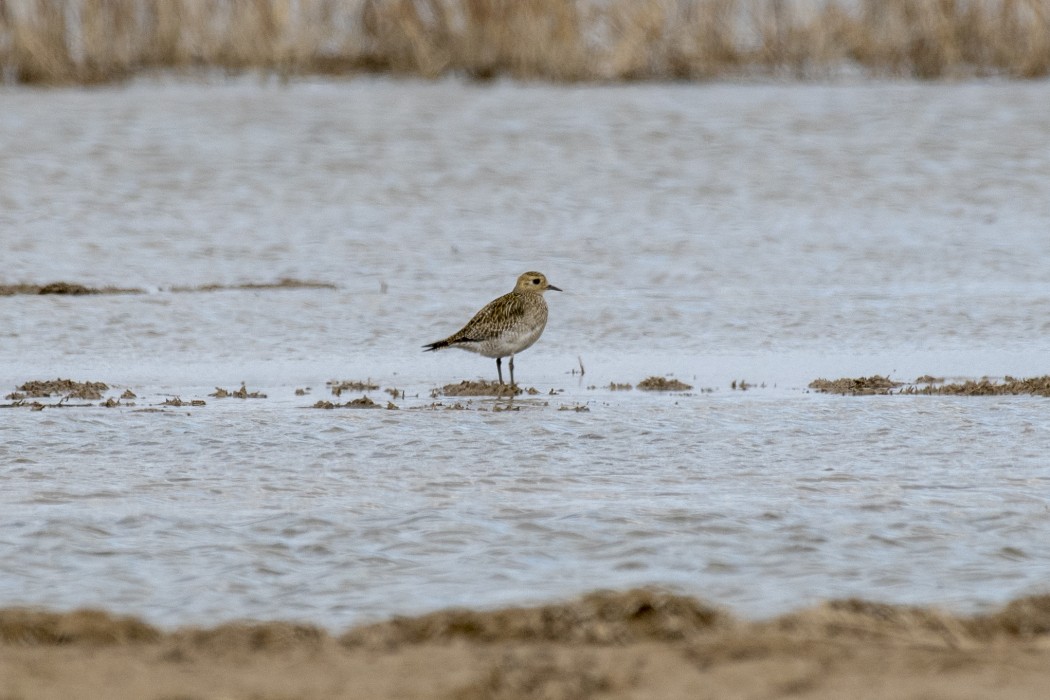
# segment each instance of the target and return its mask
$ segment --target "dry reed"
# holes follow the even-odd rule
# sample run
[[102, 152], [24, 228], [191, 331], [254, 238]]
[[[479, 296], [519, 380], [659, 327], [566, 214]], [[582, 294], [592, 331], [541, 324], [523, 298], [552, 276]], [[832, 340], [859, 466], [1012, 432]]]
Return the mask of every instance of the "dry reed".
[[157, 69], [263, 70], [284, 76], [323, 73], [387, 72], [432, 77], [455, 73], [480, 79], [498, 76], [563, 81], [701, 79], [759, 75], [817, 77], [854, 69], [868, 75], [931, 78], [992, 75], [1026, 78], [1050, 74], [1050, 0], [0, 0], [0, 78], [7, 82], [56, 84], [106, 82]]

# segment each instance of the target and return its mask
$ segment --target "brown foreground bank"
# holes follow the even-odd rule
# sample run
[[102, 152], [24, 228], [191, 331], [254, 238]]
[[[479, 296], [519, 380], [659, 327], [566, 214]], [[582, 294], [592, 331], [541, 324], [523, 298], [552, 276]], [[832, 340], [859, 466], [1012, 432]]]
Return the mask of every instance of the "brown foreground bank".
[[490, 611], [451, 610], [359, 627], [337, 636], [315, 626], [291, 623], [235, 623], [165, 632], [139, 620], [96, 611], [57, 613], [13, 608], [0, 610], [0, 698], [241, 698], [498, 699], [675, 698], [1045, 698], [1050, 682], [1050, 595], [1017, 599], [997, 612], [975, 616], [954, 616], [934, 609], [888, 605], [855, 600], [835, 601], [769, 620], [749, 623], [694, 599], [651, 590], [596, 593], [568, 603]]

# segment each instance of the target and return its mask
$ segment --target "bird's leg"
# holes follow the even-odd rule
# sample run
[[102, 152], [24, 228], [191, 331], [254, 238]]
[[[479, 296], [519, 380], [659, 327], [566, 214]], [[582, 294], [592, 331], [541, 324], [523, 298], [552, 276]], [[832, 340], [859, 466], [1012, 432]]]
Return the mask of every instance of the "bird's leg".
[[[497, 357], [496, 360], [497, 370], [499, 378], [499, 385], [503, 385], [502, 373], [501, 368], [501, 358]], [[513, 378], [512, 381], [513, 383]]]
[[510, 379], [510, 383], [512, 390], [515, 386], [514, 375], [514, 357], [515, 356], [511, 355], [509, 361]]

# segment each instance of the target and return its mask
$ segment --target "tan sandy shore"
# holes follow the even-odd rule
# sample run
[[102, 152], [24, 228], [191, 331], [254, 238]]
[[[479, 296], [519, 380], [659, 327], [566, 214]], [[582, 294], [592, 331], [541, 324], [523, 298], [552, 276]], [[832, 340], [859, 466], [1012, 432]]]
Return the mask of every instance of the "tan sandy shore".
[[454, 610], [364, 626], [336, 636], [314, 626], [289, 623], [231, 623], [208, 629], [190, 628], [164, 632], [136, 619], [89, 611], [57, 613], [11, 608], [0, 610], [0, 698], [179, 698], [564, 699], [597, 698], [1045, 698], [1050, 684], [1050, 596], [1022, 598], [988, 615], [959, 617], [928, 608], [903, 607], [853, 600], [832, 602], [765, 621], [745, 622], [696, 600], [649, 590], [596, 594], [563, 604], [485, 612]]

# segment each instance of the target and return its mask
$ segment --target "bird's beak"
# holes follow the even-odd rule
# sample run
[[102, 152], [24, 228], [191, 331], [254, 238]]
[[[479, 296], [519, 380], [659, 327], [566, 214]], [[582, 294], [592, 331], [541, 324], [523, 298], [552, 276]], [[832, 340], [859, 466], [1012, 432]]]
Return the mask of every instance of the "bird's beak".
[[545, 290], [562, 291], [564, 291], [563, 290], [555, 286], [548, 283], [546, 287], [545, 286]]

